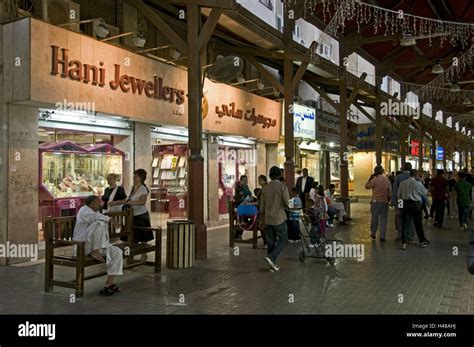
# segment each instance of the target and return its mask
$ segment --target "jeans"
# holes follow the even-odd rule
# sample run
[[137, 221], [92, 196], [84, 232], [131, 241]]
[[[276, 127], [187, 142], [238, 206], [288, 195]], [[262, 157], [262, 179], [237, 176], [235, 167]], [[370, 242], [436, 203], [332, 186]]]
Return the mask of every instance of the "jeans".
[[329, 217], [328, 220], [328, 224], [333, 224], [335, 215], [336, 215], [336, 209], [334, 207], [328, 206], [328, 210], [327, 212]]
[[381, 234], [380, 239], [385, 239], [387, 224], [388, 215], [389, 209], [388, 203], [379, 202], [371, 202], [371, 236], [375, 236], [378, 228], [379, 222], [380, 218]]
[[266, 225], [265, 234], [267, 240], [268, 250], [267, 248], [268, 259], [269, 257], [274, 263], [280, 254], [288, 241], [287, 229], [287, 225], [286, 221], [279, 225]]
[[435, 222], [440, 226], [442, 225], [444, 218], [445, 203], [445, 199], [439, 200], [435, 200], [433, 199], [432, 207], [433, 206], [435, 210]]
[[287, 219], [288, 231], [288, 239], [291, 240], [299, 240], [300, 238], [300, 227], [299, 220], [293, 220], [289, 219], [288, 221]]
[[[398, 237], [401, 241], [402, 233], [402, 224], [403, 226], [402, 220], [401, 213], [402, 215], [402, 210], [397, 207], [395, 207], [396, 216], [395, 217], [395, 221], [396, 229], [398, 233]], [[410, 241], [414, 240], [415, 229], [413, 221], [410, 224], [409, 230], [408, 232], [408, 236], [407, 236]]]
[[422, 222], [422, 205], [420, 202], [411, 200], [403, 200], [403, 209], [400, 210], [402, 219], [402, 244], [406, 244], [411, 223], [414, 222], [416, 232], [420, 243], [424, 242], [426, 239], [424, 233]]
[[469, 207], [463, 207], [458, 204], [458, 217], [461, 228], [463, 224], [469, 225]]

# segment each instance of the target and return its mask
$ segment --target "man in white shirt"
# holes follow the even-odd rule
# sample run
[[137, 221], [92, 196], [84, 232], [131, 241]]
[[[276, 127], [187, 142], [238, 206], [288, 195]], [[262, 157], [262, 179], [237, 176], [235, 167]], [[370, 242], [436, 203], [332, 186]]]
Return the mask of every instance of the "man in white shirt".
[[347, 214], [345, 210], [345, 205], [341, 202], [337, 202], [334, 196], [335, 190], [335, 186], [334, 184], [330, 184], [328, 188], [325, 192], [325, 196], [330, 200], [332, 206], [338, 213], [338, 219], [341, 224], [345, 223], [345, 218]]
[[109, 241], [109, 225], [110, 217], [104, 215], [99, 212], [101, 206], [99, 197], [92, 195], [86, 199], [85, 204], [79, 211], [76, 218], [76, 222], [73, 235], [73, 241], [85, 241], [85, 255], [89, 255], [98, 260], [107, 264], [107, 278], [104, 289], [99, 294], [109, 296], [120, 290], [114, 283], [114, 276], [123, 274], [123, 256], [122, 251], [119, 247], [112, 245]]
[[402, 246], [402, 250], [406, 250], [409, 229], [412, 221], [413, 220], [418, 238], [420, 243], [420, 247], [424, 248], [430, 244], [430, 241], [426, 239], [423, 228], [422, 221], [422, 199], [426, 197], [428, 191], [418, 179], [418, 174], [416, 170], [411, 170], [409, 178], [401, 182], [397, 194], [398, 201], [396, 205], [400, 208], [402, 221], [402, 233], [401, 238]]

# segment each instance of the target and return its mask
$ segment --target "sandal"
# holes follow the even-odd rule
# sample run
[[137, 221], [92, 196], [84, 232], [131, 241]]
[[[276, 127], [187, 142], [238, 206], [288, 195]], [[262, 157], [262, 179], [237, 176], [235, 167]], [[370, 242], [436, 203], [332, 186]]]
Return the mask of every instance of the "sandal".
[[112, 285], [108, 287], [108, 288], [112, 290], [114, 293], [119, 292], [122, 290], [115, 284]]
[[105, 287], [99, 292], [101, 296], [110, 296], [114, 294], [115, 292], [112, 288], [112, 286], [108, 287]]

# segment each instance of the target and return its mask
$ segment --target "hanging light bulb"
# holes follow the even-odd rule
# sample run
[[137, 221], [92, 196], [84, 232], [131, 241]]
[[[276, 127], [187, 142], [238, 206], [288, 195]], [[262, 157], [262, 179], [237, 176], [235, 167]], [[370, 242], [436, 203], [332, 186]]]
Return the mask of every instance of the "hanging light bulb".
[[401, 38], [400, 39], [400, 45], [403, 46], [412, 46], [416, 45], [416, 41], [415, 37], [411, 34], [406, 34]]
[[444, 68], [443, 67], [440, 63], [440, 62], [439, 58], [436, 62], [436, 63], [432, 68], [431, 74], [442, 74], [444, 72]]
[[451, 85], [450, 90], [452, 92], [460, 92], [461, 90], [461, 89], [458, 83], [454, 80]]
[[468, 106], [472, 105], [472, 102], [470, 98], [467, 98], [463, 100], [462, 105], [464, 106]]

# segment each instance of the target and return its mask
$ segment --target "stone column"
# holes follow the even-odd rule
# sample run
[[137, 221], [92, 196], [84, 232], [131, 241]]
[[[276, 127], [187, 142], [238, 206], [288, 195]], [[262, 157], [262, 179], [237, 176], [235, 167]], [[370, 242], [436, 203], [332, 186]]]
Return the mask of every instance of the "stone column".
[[[134, 126], [134, 130], [132, 150], [130, 156], [132, 171], [138, 169], [145, 169], [147, 172], [147, 179], [146, 183], [149, 188], [152, 184], [152, 166], [151, 168], [152, 160], [151, 135], [150, 126], [149, 124], [135, 122]], [[150, 211], [151, 209], [150, 198], [149, 200], [148, 198], [147, 207]], [[133, 185], [132, 176], [130, 176], [130, 184]]]
[[[132, 183], [131, 184], [132, 179], [133, 167], [133, 145], [132, 141], [134, 136], [128, 136], [118, 135], [113, 137], [113, 143], [115, 147], [122, 151], [126, 154], [125, 158], [123, 162], [121, 185], [123, 186], [127, 194], [130, 192]], [[151, 177], [149, 182], [150, 186], [152, 182]], [[151, 171], [149, 173], [151, 176]]]
[[207, 146], [208, 150], [208, 159], [207, 163], [208, 181], [208, 189], [207, 193], [208, 199], [208, 211], [209, 221], [211, 225], [219, 221], [219, 201], [218, 197], [219, 181], [218, 163], [219, 155], [219, 146], [217, 142], [212, 143], [209, 140]]
[[256, 163], [256, 167], [257, 185], [258, 183], [258, 176], [263, 175], [267, 175], [269, 168], [267, 168], [267, 148], [265, 144], [266, 143], [262, 143], [258, 142], [257, 145]]
[[270, 168], [273, 166], [279, 166], [278, 159], [278, 144], [267, 144], [266, 147], [266, 166], [265, 175], [268, 178]]
[[[10, 104], [8, 107], [8, 165], [7, 169], [8, 183], [7, 185], [8, 189], [7, 201], [8, 205], [7, 222], [7, 240], [12, 244], [38, 244], [38, 207], [39, 167], [38, 132], [38, 120], [37, 115], [38, 109], [35, 107], [15, 105]], [[6, 261], [9, 264], [30, 260], [31, 259], [10, 258]]]

